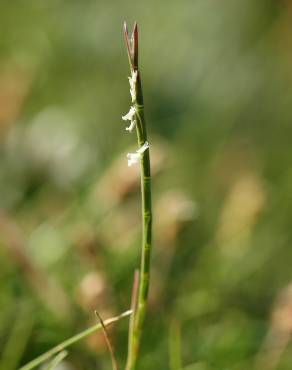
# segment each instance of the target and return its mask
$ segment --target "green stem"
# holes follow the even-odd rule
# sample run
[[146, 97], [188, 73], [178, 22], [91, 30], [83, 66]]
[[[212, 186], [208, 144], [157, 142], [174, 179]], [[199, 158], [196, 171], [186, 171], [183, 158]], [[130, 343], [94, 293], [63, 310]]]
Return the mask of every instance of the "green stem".
[[[20, 370], [30, 370], [38, 366], [65, 349], [70, 346], [90, 335], [97, 331], [102, 329], [102, 325], [103, 324], [99, 323], [95, 325], [72, 337], [64, 341], [43, 354], [33, 360], [19, 369]], [[120, 315], [109, 319], [104, 321], [104, 325], [106, 326], [116, 322], [120, 319], [127, 316], [131, 315], [132, 311], [128, 310]]]
[[[132, 331], [130, 334], [126, 370], [135, 370], [138, 355], [145, 316], [148, 297], [150, 270], [151, 247], [152, 233], [152, 216], [151, 193], [151, 174], [149, 148], [141, 155], [141, 187], [142, 209], [142, 248], [138, 296], [136, 308], [134, 314], [134, 319]], [[139, 148], [147, 141], [146, 121], [145, 123], [142, 89], [141, 81], [139, 71], [138, 73], [136, 87], [137, 94], [136, 99], [136, 129]]]

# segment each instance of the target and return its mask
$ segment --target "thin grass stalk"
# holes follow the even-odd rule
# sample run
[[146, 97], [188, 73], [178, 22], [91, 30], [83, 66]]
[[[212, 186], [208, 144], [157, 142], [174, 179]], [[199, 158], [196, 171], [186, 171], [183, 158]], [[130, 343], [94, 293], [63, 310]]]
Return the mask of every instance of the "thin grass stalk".
[[[138, 356], [143, 327], [146, 311], [148, 296], [150, 272], [150, 267], [152, 240], [152, 212], [151, 189], [151, 173], [149, 147], [140, 154], [141, 176], [141, 190], [142, 224], [142, 246], [137, 303], [135, 308], [132, 329], [130, 326], [130, 335], [126, 370], [135, 370]], [[129, 37], [126, 25], [125, 26], [125, 36], [131, 71], [131, 75], [136, 74], [134, 93], [134, 98], [135, 118], [137, 139], [139, 148], [142, 148], [147, 142], [147, 136], [146, 123], [144, 113], [144, 106], [140, 73], [138, 66], [138, 32], [137, 23], [135, 23], [131, 39]]]

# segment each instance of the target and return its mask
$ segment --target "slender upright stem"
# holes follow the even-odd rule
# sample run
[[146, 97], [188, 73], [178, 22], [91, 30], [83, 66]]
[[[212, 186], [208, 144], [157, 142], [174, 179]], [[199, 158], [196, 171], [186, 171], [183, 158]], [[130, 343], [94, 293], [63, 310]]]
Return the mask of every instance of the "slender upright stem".
[[[129, 334], [129, 344], [126, 370], [135, 370], [136, 366], [145, 316], [148, 297], [150, 270], [151, 249], [152, 231], [152, 217], [151, 194], [151, 173], [149, 147], [141, 155], [140, 161], [141, 167], [141, 178], [142, 222], [142, 247], [139, 280], [138, 296], [134, 313], [133, 325]], [[126, 28], [126, 40], [130, 62], [131, 70], [137, 73], [135, 90], [136, 94], [135, 99], [135, 106], [136, 130], [139, 148], [141, 148], [147, 141], [147, 133], [144, 112], [144, 108], [141, 79], [138, 67], [138, 35], [137, 24], [135, 24], [130, 44]]]

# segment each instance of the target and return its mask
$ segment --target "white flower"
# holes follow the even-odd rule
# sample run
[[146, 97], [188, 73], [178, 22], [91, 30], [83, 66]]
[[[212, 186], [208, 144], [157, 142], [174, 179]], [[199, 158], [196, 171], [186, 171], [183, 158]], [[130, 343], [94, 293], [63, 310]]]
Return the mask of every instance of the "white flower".
[[136, 100], [136, 88], [137, 74], [138, 74], [137, 70], [131, 72], [131, 77], [128, 77], [130, 86], [130, 91], [132, 102], [135, 102]]
[[143, 145], [143, 146], [138, 149], [135, 153], [128, 153], [127, 155], [128, 161], [128, 165], [129, 167], [133, 165], [134, 164], [138, 163], [139, 159], [140, 161], [141, 156], [149, 147], [149, 143], [146, 141]]
[[137, 113], [135, 106], [131, 106], [131, 107], [129, 111], [126, 115], [122, 116], [122, 119], [126, 121], [128, 120], [132, 122], [131, 123], [130, 126], [126, 128], [127, 131], [132, 132], [134, 129], [136, 125], [136, 121], [135, 117], [136, 111]]

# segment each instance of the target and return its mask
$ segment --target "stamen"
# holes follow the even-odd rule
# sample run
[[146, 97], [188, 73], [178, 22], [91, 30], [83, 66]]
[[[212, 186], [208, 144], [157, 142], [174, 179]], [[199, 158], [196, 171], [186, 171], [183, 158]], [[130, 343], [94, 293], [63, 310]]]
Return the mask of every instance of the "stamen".
[[146, 141], [143, 145], [143, 146], [138, 149], [135, 153], [129, 153], [127, 154], [128, 162], [128, 166], [130, 167], [134, 164], [138, 163], [142, 155], [149, 147], [149, 143]]

